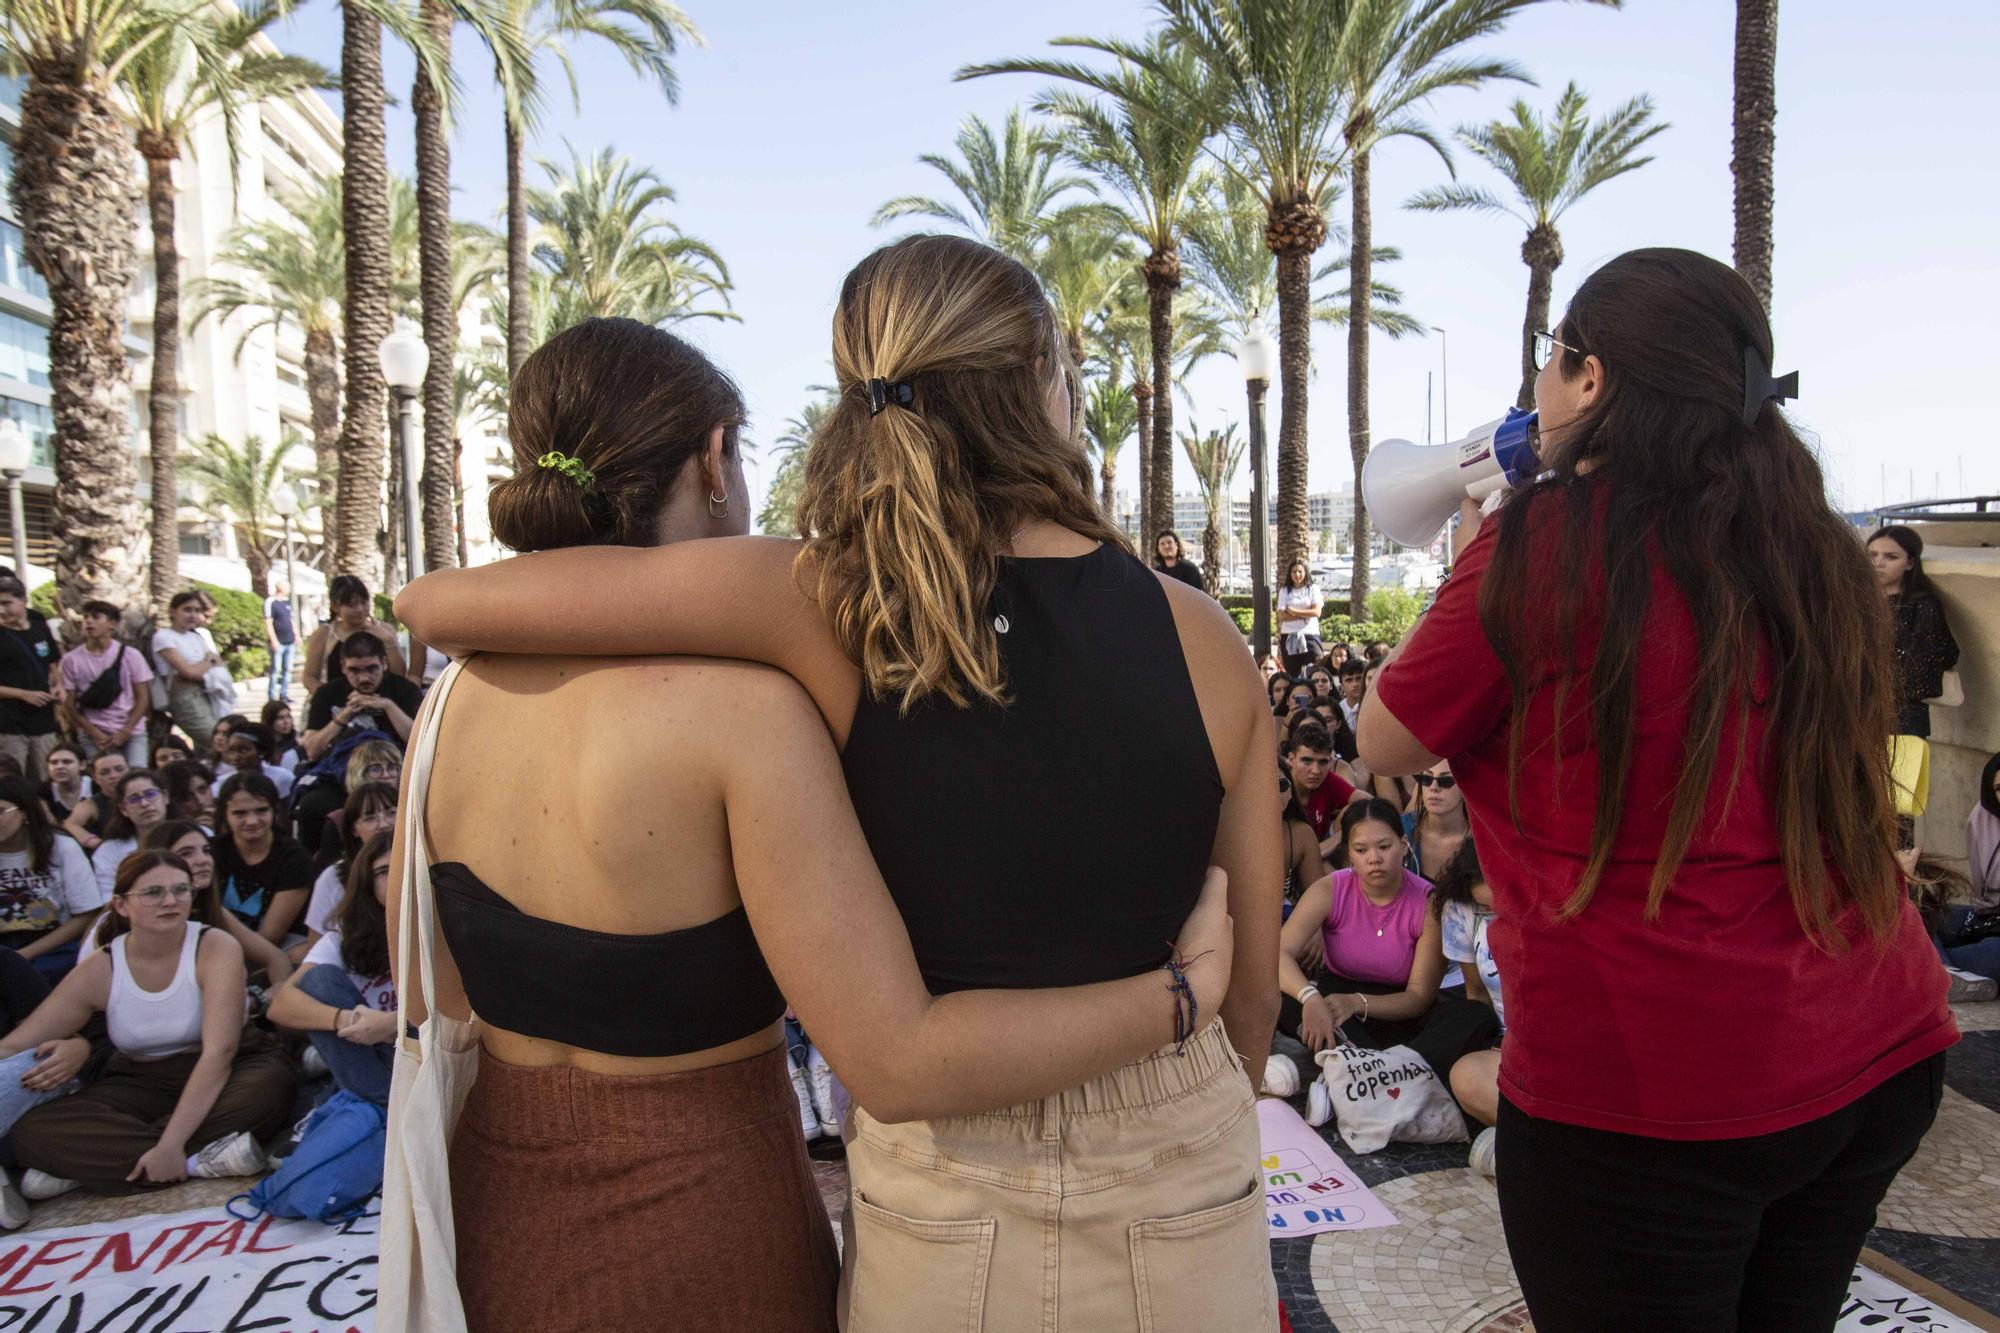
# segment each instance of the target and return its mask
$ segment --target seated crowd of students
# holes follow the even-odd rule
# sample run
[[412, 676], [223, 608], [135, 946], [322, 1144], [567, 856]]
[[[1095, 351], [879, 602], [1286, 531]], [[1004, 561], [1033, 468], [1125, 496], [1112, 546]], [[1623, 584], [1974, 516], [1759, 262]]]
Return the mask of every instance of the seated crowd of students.
[[[1418, 1053], [1453, 1096], [1473, 1135], [1472, 1166], [1492, 1178], [1504, 1009], [1502, 981], [1487, 940], [1493, 908], [1463, 799], [1447, 762], [1402, 780], [1372, 775], [1358, 762], [1354, 722], [1388, 652], [1386, 643], [1368, 647], [1340, 644], [1292, 677], [1280, 670], [1267, 672], [1287, 838], [1283, 928], [1275, 981], [1281, 993], [1279, 1032], [1262, 1091], [1290, 1097], [1307, 1081], [1299, 1065], [1338, 1041], [1379, 1049], [1401, 1044]], [[1983, 774], [1980, 800], [1967, 822], [1971, 876], [1911, 848], [1902, 855], [1909, 886], [1952, 979], [1952, 1001], [1993, 998], [2000, 967], [2000, 764], [1996, 755]], [[1307, 1120], [1321, 1126], [1334, 1116], [1325, 1082], [1309, 1080]]]
[[[309, 663], [329, 676], [313, 689], [303, 730], [283, 697], [269, 701], [257, 717], [205, 715], [187, 673], [211, 655], [199, 595], [177, 602], [175, 625], [156, 646], [165, 706], [148, 707], [153, 666], [124, 683], [137, 724], [65, 726], [30, 775], [16, 756], [0, 752], [0, 954], [0, 1228], [25, 1223], [28, 1203], [79, 1188], [98, 1194], [126, 1194], [189, 1178], [255, 1176], [309, 1107], [337, 1090], [386, 1106], [397, 1017], [384, 908], [404, 743], [423, 694], [380, 626], [352, 611], [316, 633]], [[116, 607], [87, 615], [88, 647], [114, 665]], [[62, 722], [80, 721], [75, 699], [56, 693]], [[357, 582], [346, 602], [368, 605]]]

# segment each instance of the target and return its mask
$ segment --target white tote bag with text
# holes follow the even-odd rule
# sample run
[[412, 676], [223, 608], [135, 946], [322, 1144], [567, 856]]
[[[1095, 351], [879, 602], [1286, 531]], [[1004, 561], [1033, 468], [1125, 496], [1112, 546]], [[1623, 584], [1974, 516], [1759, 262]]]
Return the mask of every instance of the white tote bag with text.
[[[432, 688], [417, 723], [406, 762], [407, 789], [399, 815], [402, 873], [396, 938], [403, 974], [397, 978], [399, 1031], [389, 1104], [375, 1326], [379, 1333], [465, 1333], [466, 1322], [456, 1278], [456, 1242], [448, 1164], [450, 1138], [478, 1069], [478, 1023], [454, 1019], [438, 1012], [434, 984], [437, 925], [424, 813], [440, 718], [463, 663], [453, 661]], [[413, 930], [425, 1017], [414, 1040], [407, 1036]]]

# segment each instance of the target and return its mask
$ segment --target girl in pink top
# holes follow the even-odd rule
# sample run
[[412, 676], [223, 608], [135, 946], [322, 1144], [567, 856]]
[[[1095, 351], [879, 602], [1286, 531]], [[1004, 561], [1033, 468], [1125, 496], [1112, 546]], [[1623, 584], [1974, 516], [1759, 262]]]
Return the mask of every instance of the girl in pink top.
[[[1344, 1039], [1376, 1050], [1404, 1044], [1419, 1053], [1448, 1087], [1451, 1067], [1466, 1055], [1498, 1044], [1500, 1025], [1491, 1007], [1438, 989], [1445, 969], [1437, 915], [1427, 910], [1431, 883], [1403, 867], [1406, 846], [1399, 812], [1379, 797], [1347, 806], [1339, 825], [1347, 867], [1315, 883], [1303, 894], [1283, 929], [1277, 973], [1282, 999], [1279, 1026], [1316, 1052]], [[1324, 941], [1324, 966], [1310, 979], [1299, 962], [1314, 934]]]

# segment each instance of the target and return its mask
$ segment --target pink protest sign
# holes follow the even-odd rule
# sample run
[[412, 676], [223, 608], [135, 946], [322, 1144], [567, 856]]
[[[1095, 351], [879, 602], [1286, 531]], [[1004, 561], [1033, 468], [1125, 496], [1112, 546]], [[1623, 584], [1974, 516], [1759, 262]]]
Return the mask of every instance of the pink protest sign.
[[1268, 1226], [1273, 1237], [1302, 1236], [1337, 1230], [1355, 1230], [1395, 1225], [1397, 1220], [1329, 1146], [1285, 1101], [1265, 1097], [1256, 1103], [1261, 1142], [1260, 1172], [1265, 1184]]

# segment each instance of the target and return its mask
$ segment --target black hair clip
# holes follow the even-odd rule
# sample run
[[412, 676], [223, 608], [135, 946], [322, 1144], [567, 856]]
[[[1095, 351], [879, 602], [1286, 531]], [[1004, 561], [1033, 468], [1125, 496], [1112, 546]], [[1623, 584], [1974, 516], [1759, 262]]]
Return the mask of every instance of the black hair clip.
[[1745, 394], [1743, 408], [1743, 421], [1746, 426], [1753, 426], [1765, 403], [1775, 400], [1782, 402], [1795, 399], [1798, 393], [1799, 377], [1796, 371], [1774, 378], [1767, 363], [1753, 344], [1745, 347], [1743, 358], [1745, 382]]
[[907, 382], [886, 380], [878, 377], [869, 379], [866, 383], [871, 417], [879, 414], [891, 402], [908, 408], [914, 401], [914, 391]]

